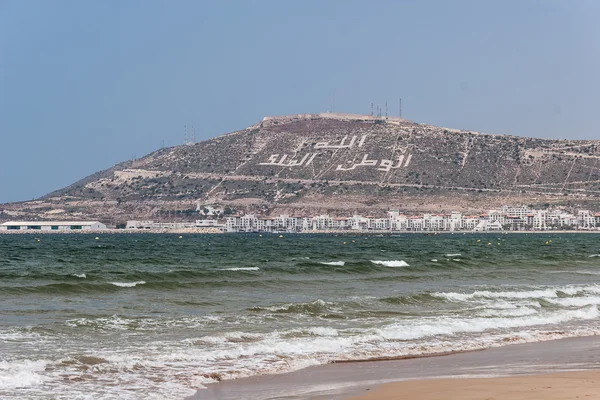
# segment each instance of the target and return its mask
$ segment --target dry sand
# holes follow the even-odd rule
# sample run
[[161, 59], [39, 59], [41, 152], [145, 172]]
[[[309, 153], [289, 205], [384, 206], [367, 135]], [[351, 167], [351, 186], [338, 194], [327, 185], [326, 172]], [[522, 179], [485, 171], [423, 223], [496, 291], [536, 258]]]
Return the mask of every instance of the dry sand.
[[408, 399], [431, 400], [531, 400], [600, 399], [600, 369], [590, 371], [558, 373], [530, 376], [522, 376], [489, 378], [447, 379], [413, 380], [388, 384], [368, 390], [366, 394], [350, 398], [354, 400], [391, 400]]

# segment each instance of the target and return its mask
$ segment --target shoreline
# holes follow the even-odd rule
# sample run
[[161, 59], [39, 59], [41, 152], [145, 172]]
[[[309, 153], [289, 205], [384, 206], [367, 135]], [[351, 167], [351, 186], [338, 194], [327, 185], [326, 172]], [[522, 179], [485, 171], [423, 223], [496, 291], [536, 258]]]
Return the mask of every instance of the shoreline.
[[367, 393], [349, 398], [348, 400], [393, 400], [401, 398], [429, 400], [478, 400], [482, 399], [509, 400], [532, 400], [536, 399], [557, 400], [582, 398], [600, 398], [600, 386], [595, 382], [600, 380], [600, 369], [595, 370], [555, 373], [550, 373], [535, 375], [483, 378], [439, 379], [415, 380], [391, 383], [382, 385], [371, 390], [370, 388], [364, 389]]
[[[293, 400], [390, 400], [399, 398], [398, 386], [411, 382], [419, 382], [420, 386], [427, 388], [431, 382], [448, 380], [453, 382], [476, 378], [496, 379], [511, 377], [524, 377], [576, 371], [598, 370], [600, 366], [600, 336], [583, 336], [528, 343], [514, 344], [477, 350], [423, 357], [394, 360], [349, 362], [318, 365], [279, 375], [262, 375], [210, 384], [186, 400], [262, 400], [282, 398]], [[405, 398], [444, 399], [449, 397], [422, 397], [416, 396]], [[391, 393], [390, 397], [371, 397], [382, 394]], [[498, 397], [497, 399], [513, 399], [510, 397]], [[421, 385], [427, 379], [428, 385]]]
[[0, 235], [22, 235], [53, 234], [57, 235], [80, 234], [230, 234], [235, 235], [239, 234], [254, 235], [264, 234], [269, 235], [312, 235], [359, 236], [377, 235], [380, 236], [417, 235], [433, 236], [450, 235], [479, 235], [530, 234], [548, 234], [552, 235], [559, 234], [600, 234], [600, 230], [564, 230], [542, 231], [535, 230], [529, 231], [417, 231], [388, 231], [390, 230], [376, 231], [320, 230], [296, 232], [270, 232], [266, 231], [250, 232], [225, 232], [215, 228], [194, 228], [190, 229], [144, 229], [140, 230], [128, 229], [81, 230], [54, 231], [50, 230], [0, 230]]

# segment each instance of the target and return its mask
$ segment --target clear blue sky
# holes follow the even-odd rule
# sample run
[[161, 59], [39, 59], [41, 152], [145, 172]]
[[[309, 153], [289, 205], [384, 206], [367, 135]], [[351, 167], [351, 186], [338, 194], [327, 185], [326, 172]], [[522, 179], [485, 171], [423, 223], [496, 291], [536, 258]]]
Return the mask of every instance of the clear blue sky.
[[197, 139], [206, 139], [256, 123], [264, 116], [326, 111], [335, 105], [335, 111], [369, 114], [371, 101], [382, 104], [388, 99], [391, 114], [397, 113], [397, 97], [402, 96], [404, 116], [412, 120], [456, 128], [538, 137], [600, 139], [600, 23], [600, 1], [588, 0], [356, 1], [349, 0], [245, 1], [44, 1], [0, 0], [0, 202], [28, 200], [65, 186], [89, 174], [135, 156], [141, 156], [159, 148], [183, 142], [183, 125], [195, 126]]

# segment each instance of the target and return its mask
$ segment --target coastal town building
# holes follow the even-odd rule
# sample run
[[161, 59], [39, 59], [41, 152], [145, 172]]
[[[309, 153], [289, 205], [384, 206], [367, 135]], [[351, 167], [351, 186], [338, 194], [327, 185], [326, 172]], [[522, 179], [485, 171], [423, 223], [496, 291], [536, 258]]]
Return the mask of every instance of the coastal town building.
[[281, 215], [277, 217], [263, 217], [252, 214], [242, 215], [233, 215], [227, 218], [224, 225], [224, 231], [229, 232], [306, 232], [337, 231], [388, 231], [423, 232], [512, 231], [553, 230], [600, 230], [600, 214], [594, 214], [587, 210], [581, 210], [575, 215], [559, 209], [548, 209], [538, 210], [525, 206], [514, 207], [506, 206], [498, 210], [492, 210], [480, 215], [463, 215], [459, 212], [444, 214], [405, 215], [398, 210], [389, 210], [386, 217], [381, 217], [354, 215], [350, 217], [332, 217], [325, 214], [312, 217]]
[[205, 219], [201, 220], [197, 220], [194, 222], [157, 222], [149, 220], [128, 220], [125, 229], [132, 230], [180, 230], [202, 228], [220, 228], [224, 226], [214, 219]]
[[[185, 230], [204, 230], [230, 232], [347, 232], [464, 232], [521, 231], [584, 230], [600, 230], [600, 213], [594, 213], [589, 210], [579, 210], [573, 213], [569, 212], [564, 209], [534, 209], [526, 206], [514, 207], [505, 206], [498, 210], [493, 210], [477, 215], [464, 215], [459, 212], [443, 213], [439, 214], [427, 213], [420, 215], [407, 215], [398, 210], [389, 210], [385, 216], [363, 216], [356, 214], [346, 217], [332, 216], [325, 214], [314, 216], [293, 215], [283, 214], [276, 217], [251, 214], [231, 214], [225, 217], [209, 216], [207, 212], [194, 222], [160, 222], [149, 220], [128, 220], [125, 226], [125, 230], [150, 230], [154, 231]], [[87, 231], [107, 229], [106, 225], [96, 221], [17, 221], [0, 224], [0, 231]]]
[[13, 231], [90, 231], [103, 230], [107, 229], [106, 225], [97, 221], [15, 221], [11, 222], [7, 222], [0, 224], [0, 230]]

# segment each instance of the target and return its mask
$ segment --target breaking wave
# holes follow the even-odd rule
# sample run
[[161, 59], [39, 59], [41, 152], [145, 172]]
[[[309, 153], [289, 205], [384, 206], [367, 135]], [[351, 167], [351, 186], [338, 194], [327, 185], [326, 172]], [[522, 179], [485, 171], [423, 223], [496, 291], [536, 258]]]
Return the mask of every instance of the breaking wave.
[[372, 263], [378, 265], [382, 265], [388, 267], [408, 267], [409, 265], [408, 263], [403, 260], [393, 260], [389, 261], [381, 260], [371, 260]]
[[134, 287], [138, 285], [143, 285], [147, 283], [144, 281], [137, 281], [135, 282], [108, 282], [111, 284], [115, 286], [122, 287]]

